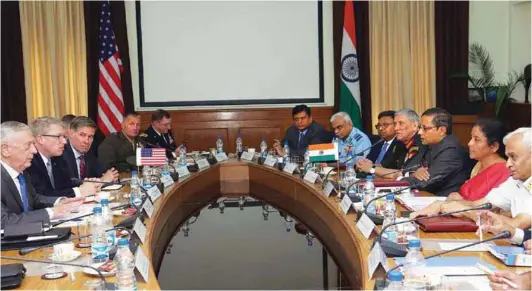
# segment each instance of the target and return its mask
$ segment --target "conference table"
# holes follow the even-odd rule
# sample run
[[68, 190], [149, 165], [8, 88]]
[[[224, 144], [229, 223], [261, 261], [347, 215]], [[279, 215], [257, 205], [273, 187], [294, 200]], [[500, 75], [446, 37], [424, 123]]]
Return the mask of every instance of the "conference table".
[[[333, 195], [329, 196], [324, 195], [322, 183], [310, 183], [296, 174], [292, 175], [275, 168], [255, 163], [231, 159], [212, 165], [208, 168], [181, 178], [171, 186], [166, 188], [162, 196], [154, 202], [154, 213], [151, 218], [146, 217], [144, 221], [147, 229], [145, 242], [140, 246], [150, 262], [149, 279], [145, 282], [137, 276], [138, 282], [138, 290], [151, 290], [160, 289], [156, 275], [159, 270], [166, 249], [177, 229], [192, 215], [208, 204], [223, 196], [227, 197], [249, 195], [288, 213], [307, 227], [322, 243], [341, 271], [341, 281], [348, 285], [341, 288], [373, 290], [376, 277], [384, 277], [386, 271], [380, 266], [371, 279], [368, 275], [368, 258], [376, 232], [367, 240], [356, 227], [356, 213], [352, 212], [344, 214], [339, 205], [339, 199]], [[78, 270], [73, 281], [71, 276], [55, 280], [42, 280], [39, 275], [26, 276], [19, 289], [88, 289], [84, 285], [85, 281], [97, 279]], [[420, 238], [425, 239], [478, 239], [474, 233], [427, 233], [420, 231]], [[509, 269], [487, 252], [454, 252], [444, 256], [476, 256], [499, 269]], [[42, 259], [41, 249], [23, 257], [33, 259]], [[18, 251], [2, 251], [2, 256], [12, 256], [19, 257]], [[426, 257], [435, 251], [423, 251]], [[113, 282], [115, 277], [109, 277], [107, 282]], [[388, 259], [389, 265], [393, 266], [392, 259]], [[81, 250], [87, 255], [89, 249]], [[115, 217], [115, 222], [119, 221], [121, 217]], [[3, 265], [12, 261], [1, 261]], [[398, 211], [404, 210], [400, 205]], [[501, 245], [507, 242], [496, 242]], [[521, 271], [525, 268], [514, 268]]]

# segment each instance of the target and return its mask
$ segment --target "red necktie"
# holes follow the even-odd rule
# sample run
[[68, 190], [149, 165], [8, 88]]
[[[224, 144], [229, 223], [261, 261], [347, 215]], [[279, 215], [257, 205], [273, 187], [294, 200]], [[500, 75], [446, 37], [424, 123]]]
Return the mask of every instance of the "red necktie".
[[82, 155], [78, 158], [80, 159], [80, 165], [79, 163], [80, 167], [79, 172], [80, 179], [84, 179], [85, 177], [85, 166], [84, 155]]

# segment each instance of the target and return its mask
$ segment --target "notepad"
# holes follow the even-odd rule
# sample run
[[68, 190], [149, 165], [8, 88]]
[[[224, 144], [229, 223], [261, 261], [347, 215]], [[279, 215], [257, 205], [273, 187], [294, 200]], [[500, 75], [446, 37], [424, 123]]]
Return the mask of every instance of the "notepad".
[[[497, 270], [494, 266], [476, 257], [468, 256], [458, 256], [456, 257], [436, 257], [428, 259], [425, 261], [428, 273], [449, 276], [462, 276], [485, 275], [485, 273], [476, 267], [477, 263], [481, 264], [492, 270]], [[403, 264], [406, 260], [403, 258], [394, 258], [397, 264]]]
[[397, 199], [401, 202], [407, 207], [411, 209], [412, 211], [416, 211], [420, 210], [437, 201], [444, 201], [448, 198], [444, 197], [407, 197], [397, 196]]
[[[469, 241], [467, 242], [441, 242], [440, 241], [439, 246], [441, 250], [445, 251], [453, 249], [467, 245], [472, 243]], [[458, 250], [456, 251], [461, 251], [480, 252], [489, 251], [489, 247], [493, 244], [486, 243], [482, 243], [482, 244], [475, 245], [473, 246]]]

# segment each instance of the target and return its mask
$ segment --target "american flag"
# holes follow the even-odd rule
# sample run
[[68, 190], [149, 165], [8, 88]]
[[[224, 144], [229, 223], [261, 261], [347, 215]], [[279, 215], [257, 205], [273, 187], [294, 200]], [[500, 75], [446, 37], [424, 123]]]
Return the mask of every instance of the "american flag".
[[136, 158], [138, 166], [156, 166], [165, 165], [166, 161], [166, 150], [163, 148], [137, 148]]
[[121, 130], [121, 124], [123, 116], [125, 112], [124, 103], [122, 95], [121, 73], [123, 69], [119, 54], [111, 21], [110, 5], [109, 1], [104, 1], [101, 8], [99, 34], [100, 49], [99, 60], [99, 82], [98, 105], [97, 123], [101, 131], [106, 135]]

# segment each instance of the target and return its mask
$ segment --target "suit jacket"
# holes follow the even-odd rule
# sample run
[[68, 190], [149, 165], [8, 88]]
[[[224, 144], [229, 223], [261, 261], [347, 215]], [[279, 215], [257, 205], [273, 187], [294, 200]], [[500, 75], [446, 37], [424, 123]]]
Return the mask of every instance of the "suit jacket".
[[[103, 166], [93, 154], [91, 151], [84, 154], [85, 170], [85, 178], [99, 178], [106, 172]], [[70, 144], [65, 145], [65, 150], [61, 158], [65, 161], [68, 166], [71, 178], [72, 177], [80, 178], [76, 159], [73, 148]]]
[[26, 171], [24, 174], [26, 178], [26, 189], [30, 211], [26, 212], [23, 212], [23, 203], [19, 192], [13, 180], [2, 164], [1, 167], [1, 174], [2, 178], [1, 189], [1, 224], [2, 228], [6, 225], [18, 224], [42, 221], [48, 223], [50, 220], [48, 213], [44, 208], [48, 207], [52, 207], [57, 199], [57, 197], [47, 197], [36, 193], [32, 186], [31, 179], [28, 173]]
[[525, 229], [524, 232], [524, 236], [523, 243], [526, 242], [526, 241], [531, 239], [531, 230], [529, 229]]
[[[135, 157], [136, 153], [135, 149], [131, 142], [125, 136], [121, 130], [120, 132], [111, 133], [100, 145], [98, 151], [98, 159], [105, 169], [109, 169], [114, 167], [120, 172], [126, 172], [131, 170], [134, 166], [129, 164], [126, 160], [129, 157]], [[138, 140], [136, 137], [134, 141], [135, 144]]]
[[[447, 196], [452, 192], [457, 192], [462, 184], [469, 178], [471, 170], [468, 160], [468, 154], [454, 135], [449, 135], [437, 144], [428, 147], [420, 156], [419, 160], [424, 167], [428, 167], [431, 179], [427, 182], [423, 182], [421, 187], [417, 187], [421, 190], [426, 191], [438, 196]], [[411, 185], [420, 183], [420, 181], [412, 177], [406, 178]], [[440, 178], [434, 179], [437, 175]]]
[[[145, 141], [155, 146], [161, 147], [167, 149], [166, 153], [169, 160], [174, 158], [172, 154], [176, 149], [176, 145], [171, 131], [167, 132], [169, 133], [159, 135], [154, 129], [151, 124], [145, 132], [146, 136]], [[154, 146], [148, 145], [146, 147], [152, 147]]]
[[282, 142], [288, 141], [291, 156], [297, 156], [304, 157], [305, 152], [307, 147], [312, 144], [329, 143], [332, 141], [333, 136], [328, 132], [324, 130], [323, 126], [315, 121], [313, 121], [309, 127], [301, 142], [300, 146], [298, 148], [299, 134], [299, 130], [293, 125], [289, 127], [286, 131], [285, 136]]
[[[380, 164], [382, 167], [392, 169], [399, 169], [401, 164], [404, 159], [406, 152], [406, 148], [403, 142], [398, 141], [396, 137], [390, 145], [387, 150]], [[384, 143], [382, 143], [373, 147], [370, 151], [366, 158], [370, 160], [375, 163], [381, 150]]]
[[52, 157], [51, 162], [54, 179], [55, 188], [53, 187], [45, 164], [40, 154], [35, 154], [31, 162], [31, 166], [25, 171], [30, 175], [33, 187], [39, 193], [45, 196], [54, 197], [60, 197], [64, 196], [69, 197], [75, 197], [75, 194], [72, 188], [79, 186], [70, 179], [75, 176], [73, 176], [66, 162], [60, 157]]

